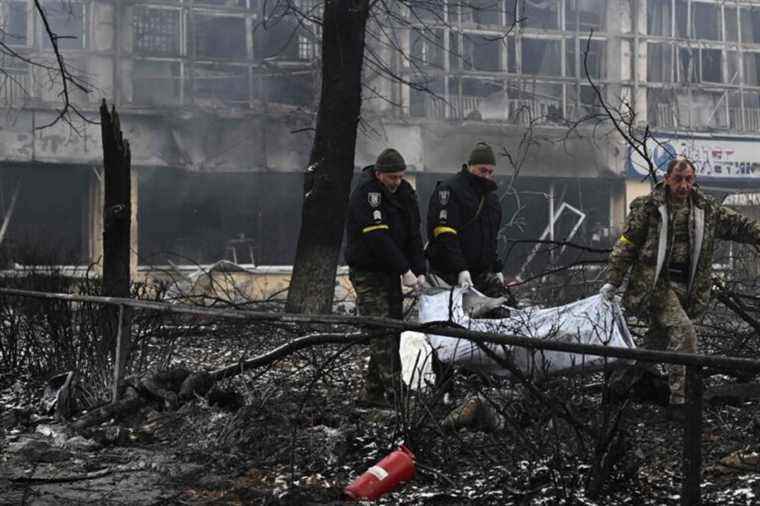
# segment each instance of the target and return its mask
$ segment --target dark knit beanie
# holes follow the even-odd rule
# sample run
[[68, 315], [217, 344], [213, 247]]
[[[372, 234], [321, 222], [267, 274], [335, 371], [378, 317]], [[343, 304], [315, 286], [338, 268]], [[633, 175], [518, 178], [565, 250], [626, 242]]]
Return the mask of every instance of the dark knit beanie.
[[495, 165], [496, 163], [494, 153], [491, 147], [486, 142], [478, 142], [471, 152], [468, 162], [469, 165]]
[[406, 169], [405, 161], [402, 156], [396, 149], [388, 148], [383, 151], [378, 157], [374, 166], [374, 171], [384, 173], [400, 172]]

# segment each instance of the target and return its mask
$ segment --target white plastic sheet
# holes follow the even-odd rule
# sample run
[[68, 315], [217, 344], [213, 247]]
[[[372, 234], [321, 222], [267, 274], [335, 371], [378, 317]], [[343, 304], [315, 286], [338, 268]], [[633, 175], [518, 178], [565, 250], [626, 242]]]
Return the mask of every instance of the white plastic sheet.
[[[500, 319], [474, 318], [469, 317], [472, 309], [482, 306], [485, 296], [473, 289], [453, 289], [423, 294], [419, 301], [419, 319], [420, 323], [449, 321], [471, 330], [557, 341], [602, 345], [626, 348], [636, 348], [618, 304], [605, 302], [598, 294], [560, 307], [512, 309], [509, 317]], [[425, 334], [423, 343], [419, 333], [403, 332], [402, 337], [402, 360], [405, 380], [412, 383], [421, 376], [429, 378], [431, 374], [425, 360], [427, 353], [434, 348], [439, 360], [444, 363], [464, 366], [497, 374], [509, 373], [484, 353], [476, 344], [464, 339]], [[523, 372], [544, 374], [597, 364], [605, 360], [601, 357], [563, 352], [534, 350], [490, 344], [488, 348], [501, 358], [507, 358]], [[414, 371], [414, 361], [419, 363]]]

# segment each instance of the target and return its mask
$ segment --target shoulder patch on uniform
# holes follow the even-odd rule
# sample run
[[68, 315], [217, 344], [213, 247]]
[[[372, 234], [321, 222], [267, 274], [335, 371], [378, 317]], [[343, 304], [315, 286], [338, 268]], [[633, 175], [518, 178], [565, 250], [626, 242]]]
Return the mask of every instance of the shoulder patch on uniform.
[[444, 206], [447, 205], [450, 199], [450, 190], [446, 189], [442, 190], [439, 190], [438, 193], [440, 204]]
[[442, 209], [439, 213], [439, 221], [443, 222], [447, 221], [448, 214], [446, 209]]
[[369, 192], [368, 195], [368, 203], [369, 203], [371, 207], [376, 208], [380, 206], [381, 202], [381, 193], [377, 192]]
[[382, 215], [380, 210], [379, 209], [375, 209], [373, 212], [373, 220], [376, 222], [381, 222], [382, 220]]

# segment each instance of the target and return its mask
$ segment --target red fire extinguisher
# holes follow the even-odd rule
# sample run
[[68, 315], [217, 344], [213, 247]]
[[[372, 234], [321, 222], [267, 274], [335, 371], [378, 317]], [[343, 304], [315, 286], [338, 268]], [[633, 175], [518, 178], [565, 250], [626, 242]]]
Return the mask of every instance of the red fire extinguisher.
[[398, 449], [388, 455], [375, 465], [370, 468], [345, 488], [345, 493], [351, 500], [374, 500], [394, 489], [403, 482], [411, 480], [415, 474], [415, 455], [406, 447], [401, 444]]

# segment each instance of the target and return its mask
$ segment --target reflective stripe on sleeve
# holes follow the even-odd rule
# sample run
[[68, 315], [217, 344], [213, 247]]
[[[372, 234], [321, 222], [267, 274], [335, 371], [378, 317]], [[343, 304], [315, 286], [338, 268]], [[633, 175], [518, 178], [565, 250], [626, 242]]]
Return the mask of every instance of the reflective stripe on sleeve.
[[390, 228], [389, 226], [384, 224], [379, 224], [381, 225], [375, 225], [366, 227], [362, 229], [362, 233], [368, 233], [377, 230], [387, 230]]
[[634, 243], [624, 235], [621, 235], [619, 239], [621, 241], [625, 244], [635, 245], [634, 244]]
[[433, 237], [436, 238], [440, 235], [446, 233], [458, 234], [457, 233], [457, 231], [453, 228], [445, 226], [438, 226], [433, 229]]

